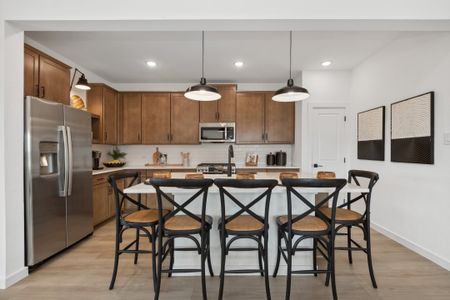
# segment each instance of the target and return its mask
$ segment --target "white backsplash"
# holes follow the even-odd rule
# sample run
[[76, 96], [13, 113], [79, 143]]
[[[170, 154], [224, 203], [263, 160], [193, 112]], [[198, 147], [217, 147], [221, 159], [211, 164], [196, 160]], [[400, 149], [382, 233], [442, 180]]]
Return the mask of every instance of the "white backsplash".
[[[190, 152], [190, 166], [194, 167], [198, 164], [203, 162], [210, 163], [227, 161], [228, 144], [202, 144], [200, 145], [163, 145], [159, 146], [153, 145], [123, 145], [119, 146], [121, 151], [127, 153], [125, 159], [129, 166], [143, 166], [147, 163], [151, 162], [153, 153], [158, 146], [160, 152], [168, 155], [168, 164], [177, 164], [182, 163], [181, 152]], [[293, 145], [237, 145], [233, 144], [234, 152], [234, 158], [231, 160], [238, 165], [245, 165], [246, 152], [253, 152], [258, 154], [259, 158], [258, 166], [266, 166], [266, 155], [270, 152], [274, 153], [281, 150], [286, 152], [287, 156], [287, 166], [292, 166], [292, 161]], [[109, 145], [105, 145], [93, 144], [93, 150], [102, 151], [102, 161], [106, 161], [112, 159], [107, 154], [113, 147]]]

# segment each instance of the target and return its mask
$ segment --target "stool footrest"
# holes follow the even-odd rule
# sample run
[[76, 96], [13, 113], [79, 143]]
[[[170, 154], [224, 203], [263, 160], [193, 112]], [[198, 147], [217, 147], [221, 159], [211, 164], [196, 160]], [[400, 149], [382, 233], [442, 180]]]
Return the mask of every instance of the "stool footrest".
[[239, 270], [225, 270], [224, 273], [233, 274], [237, 274], [254, 273], [260, 273], [265, 271], [261, 269], [241, 269]]

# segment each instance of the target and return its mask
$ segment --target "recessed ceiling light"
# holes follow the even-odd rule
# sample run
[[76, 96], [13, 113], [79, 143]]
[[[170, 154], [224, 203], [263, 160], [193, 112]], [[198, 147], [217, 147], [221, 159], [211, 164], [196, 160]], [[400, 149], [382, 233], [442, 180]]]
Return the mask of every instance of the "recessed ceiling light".
[[324, 67], [327, 67], [331, 65], [333, 63], [330, 61], [325, 61], [320, 64]]
[[235, 67], [239, 68], [243, 67], [244, 63], [241, 61], [236, 61], [234, 64]]
[[157, 65], [155, 61], [148, 61], [146, 62], [147, 66], [148, 66], [152, 68], [156, 67], [156, 65]]

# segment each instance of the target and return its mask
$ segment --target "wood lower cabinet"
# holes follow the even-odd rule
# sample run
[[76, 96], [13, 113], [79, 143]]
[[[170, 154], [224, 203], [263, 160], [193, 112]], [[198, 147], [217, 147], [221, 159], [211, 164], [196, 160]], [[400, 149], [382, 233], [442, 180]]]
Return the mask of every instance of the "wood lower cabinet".
[[110, 218], [110, 207], [108, 191], [108, 185], [106, 178], [106, 176], [102, 175], [93, 176], [93, 194], [92, 198], [93, 204], [93, 226], [97, 225]]
[[70, 104], [70, 67], [38, 50], [28, 45], [25, 45], [24, 62], [24, 96], [34, 96], [68, 105]]
[[142, 144], [170, 144], [170, 128], [171, 124], [170, 120], [171, 108], [170, 93], [142, 93]]
[[[87, 108], [89, 112], [98, 116], [99, 118], [99, 123], [92, 126], [93, 131], [99, 131], [94, 133], [95, 143], [113, 145], [118, 143], [118, 92], [110, 87], [103, 84], [94, 83], [90, 84], [91, 90], [87, 92], [88, 104]], [[92, 121], [98, 121], [94, 117]]]
[[236, 142], [242, 144], [260, 144], [264, 143], [265, 131], [264, 125], [265, 123], [265, 93], [259, 92], [239, 92], [236, 97]]
[[199, 105], [198, 101], [193, 101], [185, 98], [183, 93], [171, 93], [171, 144], [199, 144]]
[[273, 93], [265, 93], [265, 143], [278, 144], [294, 144], [295, 122], [295, 103], [292, 102], [288, 103], [277, 102], [272, 100]]
[[120, 144], [142, 144], [142, 94], [134, 92], [121, 93], [119, 105], [120, 114], [119, 117], [119, 138]]
[[214, 85], [218, 90], [221, 95], [221, 99], [217, 101], [210, 101], [200, 102], [200, 122], [235, 122], [236, 116], [236, 85]]

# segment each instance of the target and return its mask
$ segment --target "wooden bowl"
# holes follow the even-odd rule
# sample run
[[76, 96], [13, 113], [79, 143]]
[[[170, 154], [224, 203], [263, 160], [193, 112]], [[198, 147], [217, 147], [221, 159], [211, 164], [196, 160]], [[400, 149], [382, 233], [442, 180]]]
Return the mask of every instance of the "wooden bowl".
[[255, 174], [253, 173], [237, 173], [236, 175], [236, 179], [255, 179]]
[[200, 173], [190, 173], [185, 175], [185, 179], [204, 179], [204, 175]]
[[103, 165], [108, 168], [115, 168], [122, 167], [127, 163], [125, 162], [113, 163], [111, 162], [103, 162]]
[[169, 171], [157, 171], [152, 174], [152, 178], [163, 179], [170, 179], [171, 177], [171, 172]]
[[281, 174], [280, 172], [279, 178], [280, 180], [285, 179], [295, 179], [299, 178], [299, 174], [296, 172], [282, 172]]

